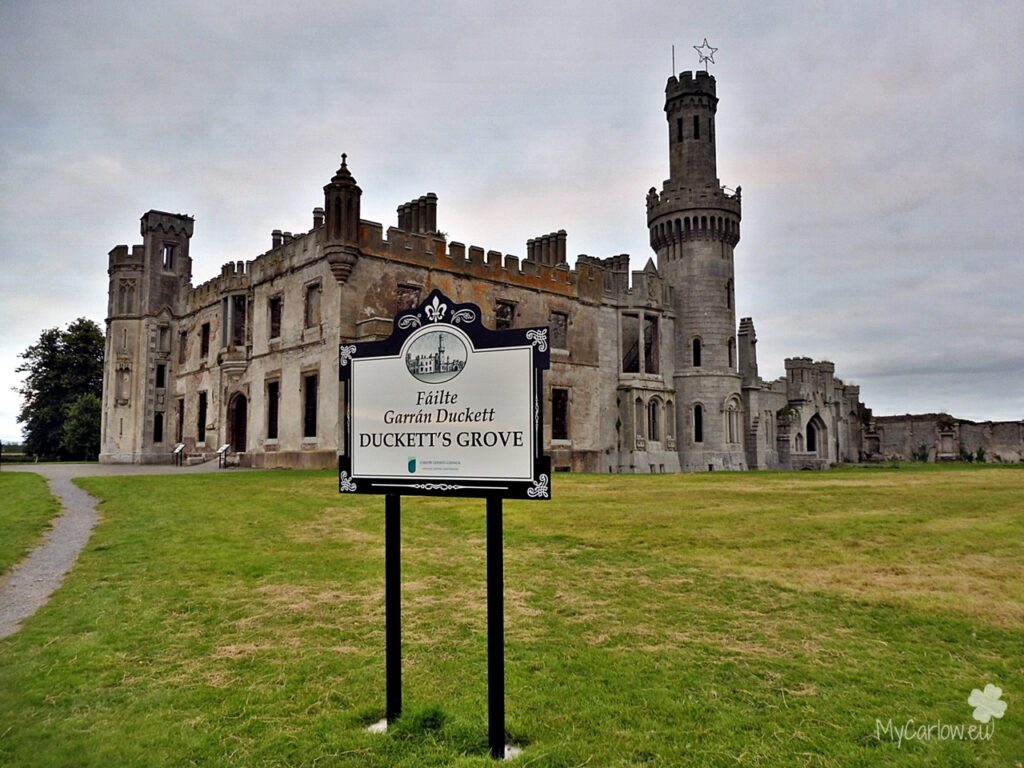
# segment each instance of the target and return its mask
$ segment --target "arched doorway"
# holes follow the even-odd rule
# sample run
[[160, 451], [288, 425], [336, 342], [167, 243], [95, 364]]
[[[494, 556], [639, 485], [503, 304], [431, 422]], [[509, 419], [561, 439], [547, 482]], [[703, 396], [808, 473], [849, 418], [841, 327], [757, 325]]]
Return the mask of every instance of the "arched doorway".
[[229, 404], [228, 415], [229, 432], [228, 441], [233, 452], [245, 452], [247, 435], [247, 398], [242, 393], [237, 393], [231, 400]]
[[824, 422], [818, 414], [815, 414], [808, 423], [806, 428], [807, 436], [807, 452], [815, 454], [822, 458], [828, 458], [829, 454], [827, 438], [827, 428]]

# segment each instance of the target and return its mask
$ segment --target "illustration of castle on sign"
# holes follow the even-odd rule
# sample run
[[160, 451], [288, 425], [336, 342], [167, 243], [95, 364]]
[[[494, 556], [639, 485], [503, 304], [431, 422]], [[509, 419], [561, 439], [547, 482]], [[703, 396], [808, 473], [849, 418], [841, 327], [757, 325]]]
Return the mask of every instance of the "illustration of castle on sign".
[[[388, 337], [397, 311], [414, 307], [433, 289], [481, 307], [488, 327], [549, 326], [552, 368], [545, 378], [544, 450], [556, 470], [627, 473], [826, 467], [835, 463], [903, 456], [923, 447], [932, 461], [978, 448], [1012, 460], [1024, 455], [1024, 422], [976, 425], [940, 414], [875, 419], [860, 401], [859, 388], [836, 378], [834, 363], [796, 356], [785, 361], [785, 376], [768, 382], [759, 376], [754, 321], [736, 318], [734, 251], [740, 239], [741, 189], [724, 187], [716, 174], [716, 79], [704, 70], [669, 77], [665, 92], [670, 178], [646, 194], [647, 224], [655, 257], [633, 272], [626, 254], [597, 257], [580, 253], [570, 268], [565, 230], [527, 240], [525, 259], [449, 240], [437, 228], [437, 197], [432, 193], [398, 206], [396, 227], [361, 219], [360, 190], [343, 155], [306, 232], [272, 232], [270, 249], [251, 261], [225, 264], [219, 276], [197, 287], [191, 284], [193, 218], [151, 209], [141, 219], [142, 244], [110, 250], [101, 458], [104, 462], [166, 463], [179, 442], [192, 463], [205, 460], [226, 442], [241, 464], [259, 467], [334, 467], [341, 440], [338, 344]], [[460, 365], [447, 340], [433, 339], [433, 348], [415, 351], [406, 363], [421, 376], [444, 377]]]
[[428, 383], [441, 383], [453, 379], [465, 366], [468, 354], [466, 347], [458, 337], [445, 331], [434, 331], [423, 336], [416, 340], [406, 355], [406, 367], [418, 380]]

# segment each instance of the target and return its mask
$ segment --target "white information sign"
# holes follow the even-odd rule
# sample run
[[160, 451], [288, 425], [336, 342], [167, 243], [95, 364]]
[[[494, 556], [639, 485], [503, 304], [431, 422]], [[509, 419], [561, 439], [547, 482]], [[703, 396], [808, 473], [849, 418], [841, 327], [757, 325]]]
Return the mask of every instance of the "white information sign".
[[356, 477], [383, 478], [405, 475], [412, 477], [529, 481], [533, 475], [533, 375], [530, 346], [475, 351], [468, 336], [455, 327], [426, 327], [409, 337], [398, 357], [353, 358], [351, 395], [353, 452], [352, 473]]
[[479, 309], [472, 305], [455, 305], [436, 290], [418, 310], [397, 317], [395, 334], [388, 341], [341, 345], [340, 364], [341, 380], [347, 384], [346, 399], [347, 416], [346, 453], [339, 462], [340, 490], [354, 492], [469, 492], [460, 495], [493, 495], [547, 498], [548, 480], [546, 457], [541, 456], [539, 392], [541, 370], [547, 366], [547, 329], [489, 331], [479, 324]]

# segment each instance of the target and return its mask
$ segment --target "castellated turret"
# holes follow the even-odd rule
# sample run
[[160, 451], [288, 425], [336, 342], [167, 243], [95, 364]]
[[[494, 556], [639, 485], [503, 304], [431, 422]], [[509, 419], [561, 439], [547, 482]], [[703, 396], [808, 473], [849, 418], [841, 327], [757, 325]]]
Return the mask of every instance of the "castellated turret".
[[715, 78], [709, 74], [684, 72], [667, 80], [665, 109], [669, 132], [669, 177], [659, 191], [652, 187], [647, 196], [647, 213], [651, 247], [657, 254], [659, 271], [670, 287], [676, 319], [674, 344], [678, 447], [681, 467], [685, 470], [745, 469], [742, 420], [741, 378], [737, 368], [737, 357], [733, 250], [740, 237], [741, 202], [739, 190], [730, 194], [717, 178], [715, 123], [718, 102]]
[[172, 428], [167, 423], [169, 389], [177, 357], [172, 352], [179, 340], [179, 326], [191, 281], [192, 263], [188, 250], [195, 222], [191, 216], [151, 210], [141, 217], [140, 228], [143, 243], [135, 246], [119, 245], [110, 251], [108, 265], [109, 285], [104, 364], [103, 417], [101, 424], [101, 460], [142, 463], [166, 461]]

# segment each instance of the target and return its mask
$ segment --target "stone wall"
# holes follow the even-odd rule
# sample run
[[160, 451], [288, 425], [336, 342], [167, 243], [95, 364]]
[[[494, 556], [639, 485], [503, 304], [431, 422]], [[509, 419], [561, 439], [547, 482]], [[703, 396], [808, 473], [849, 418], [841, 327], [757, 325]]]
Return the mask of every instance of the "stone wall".
[[864, 432], [863, 440], [865, 457], [869, 460], [926, 460], [930, 462], [959, 460], [969, 455], [976, 461], [980, 450], [984, 462], [1024, 462], [1024, 421], [994, 422], [975, 422], [959, 419], [944, 413], [875, 417]]

